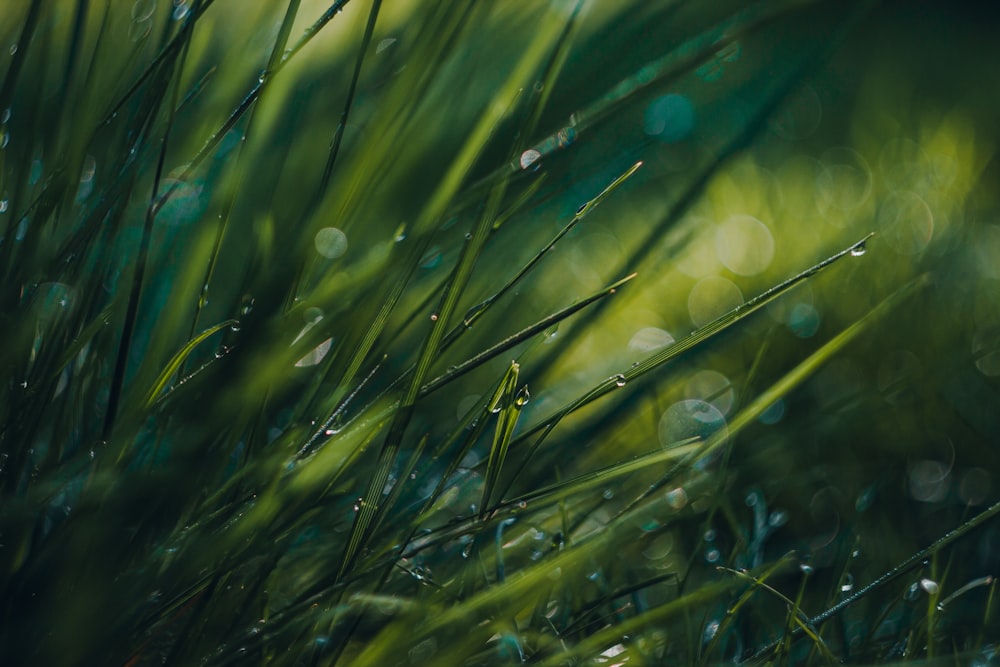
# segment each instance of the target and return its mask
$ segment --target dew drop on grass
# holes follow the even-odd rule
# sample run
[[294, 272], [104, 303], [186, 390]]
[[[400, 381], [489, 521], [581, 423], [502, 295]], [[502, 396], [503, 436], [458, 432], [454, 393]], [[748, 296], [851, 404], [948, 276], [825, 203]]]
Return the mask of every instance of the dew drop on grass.
[[864, 255], [866, 252], [866, 242], [863, 241], [852, 248], [850, 252], [851, 255], [856, 257]]
[[519, 163], [522, 170], [527, 170], [541, 158], [540, 152], [534, 149], [528, 149], [523, 152], [520, 157]]
[[712, 640], [718, 632], [720, 625], [719, 621], [713, 620], [706, 625], [703, 635], [703, 639], [706, 643]]
[[814, 568], [811, 565], [803, 563], [804, 564], [800, 564], [800, 571], [805, 575], [810, 575], [814, 572]]
[[719, 561], [721, 557], [721, 552], [717, 549], [713, 549], [706, 550], [705, 557], [706, 562], [711, 563], [715, 563]]
[[517, 408], [521, 408], [530, 402], [530, 394], [527, 385], [524, 385], [519, 391], [515, 398], [515, 403], [514, 403]]
[[920, 586], [924, 591], [930, 595], [936, 595], [939, 591], [939, 584], [933, 580], [927, 578], [923, 578], [920, 582]]
[[622, 374], [616, 374], [614, 377], [615, 383], [617, 387], [624, 387], [626, 384], [626, 377]]
[[842, 593], [847, 593], [851, 592], [854, 588], [854, 579], [852, 573], [847, 573], [841, 585], [840, 589]]
[[614, 495], [614, 491], [610, 489], [606, 489], [602, 492], [602, 496], [605, 500], [609, 500], [613, 499]]
[[9, 204], [7, 199], [3, 199], [1, 200], [0, 201], [0, 214], [5, 213], [7, 212]]

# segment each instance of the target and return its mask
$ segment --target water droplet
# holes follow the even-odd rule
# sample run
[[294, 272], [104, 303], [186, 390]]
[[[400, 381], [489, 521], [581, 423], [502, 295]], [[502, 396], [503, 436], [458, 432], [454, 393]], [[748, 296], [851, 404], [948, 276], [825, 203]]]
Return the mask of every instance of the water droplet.
[[358, 512], [364, 507], [365, 503], [363, 497], [358, 497], [355, 502], [353, 506], [353, 511]]
[[519, 163], [522, 170], [526, 170], [538, 161], [541, 157], [540, 151], [533, 149], [529, 149], [524, 151], [520, 157]]
[[930, 595], [936, 595], [939, 591], [939, 584], [932, 580], [927, 578], [923, 578], [919, 583], [921, 588]]
[[189, 7], [183, 3], [176, 6], [173, 12], [172, 17], [174, 21], [178, 21], [182, 20], [187, 16], [189, 12]]
[[431, 321], [437, 321], [439, 316], [437, 316], [439, 315], [435, 313], [430, 316]]
[[256, 299], [249, 295], [243, 295], [241, 302], [241, 315], [244, 316], [248, 315], [252, 310]]
[[517, 408], [521, 408], [527, 404], [530, 400], [530, 394], [527, 385], [524, 385], [519, 391], [515, 398], [514, 404]]
[[667, 504], [672, 508], [676, 510], [682, 509], [688, 503], [688, 497], [685, 490], [681, 487], [679, 487], [668, 492], [667, 491], [666, 498]]
[[239, 332], [241, 329], [241, 324], [238, 320], [230, 326], [230, 330], [233, 332]]
[[703, 635], [703, 641], [707, 643], [713, 639], [717, 633], [719, 629], [720, 625], [719, 621], [714, 620], [707, 623]]
[[854, 581], [852, 573], [847, 573], [845, 576], [840, 588], [842, 593], [848, 593], [853, 590], [854, 586]]
[[714, 541], [716, 538], [716, 532], [714, 529], [710, 529], [705, 532], [703, 537], [704, 541], [709, 543]]
[[717, 549], [708, 549], [705, 554], [705, 558], [706, 562], [711, 563], [715, 563], [719, 561], [721, 557], [721, 552]]
[[856, 245], [850, 250], [850, 254], [855, 257], [864, 255], [866, 252], [866, 243], [867, 242], [863, 241]]
[[803, 563], [804, 564], [800, 564], [800, 571], [805, 575], [810, 575], [814, 572], [814, 568], [811, 565]]
[[622, 387], [626, 385], [626, 377], [622, 374], [616, 374], [614, 377], [615, 383], [617, 387]]
[[0, 214], [5, 213], [7, 212], [9, 204], [7, 199], [3, 199], [1, 200], [0, 201]]
[[609, 500], [613, 499], [614, 495], [614, 491], [611, 489], [606, 489], [602, 492], [602, 496], [605, 500]]
[[6, 148], [9, 142], [10, 135], [5, 127], [0, 127], [0, 151]]

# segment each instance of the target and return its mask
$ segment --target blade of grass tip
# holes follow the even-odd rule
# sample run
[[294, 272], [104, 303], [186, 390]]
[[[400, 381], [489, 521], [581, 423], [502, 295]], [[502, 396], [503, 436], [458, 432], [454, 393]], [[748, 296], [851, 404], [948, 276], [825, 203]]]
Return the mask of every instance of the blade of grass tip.
[[[488, 411], [498, 414], [495, 432], [487, 463], [480, 507], [480, 519], [485, 518], [491, 495], [506, 457], [507, 448], [522, 407], [524, 403], [519, 392], [517, 401], [515, 400], [519, 371], [519, 364], [513, 360], [500, 385], [487, 405]], [[526, 393], [526, 387], [521, 391]]]
[[725, 571], [738, 575], [735, 579], [750, 583], [749, 587], [739, 595], [735, 601], [727, 607], [722, 618], [717, 623], [716, 627], [702, 653], [699, 661], [699, 665], [706, 665], [719, 643], [738, 613], [749, 601], [766, 580], [792, 562], [794, 555], [787, 554], [777, 561], [765, 567], [760, 575], [751, 575], [726, 568], [715, 568], [721, 571]]
[[557, 421], [635, 379], [648, 373], [734, 325], [765, 306], [800, 283], [812, 277], [824, 269], [846, 256], [860, 254], [874, 233], [870, 233], [860, 240], [828, 258], [760, 294], [749, 301], [727, 312], [711, 322], [613, 377], [615, 381], [604, 380], [584, 395], [539, 421], [536, 425], [526, 430], [514, 443], [517, 444], [548, 428], [553, 421]]
[[[436, 359], [446, 324], [455, 308], [470, 277], [479, 251], [491, 227], [496, 211], [487, 209], [473, 236], [473, 241], [466, 246], [453, 275], [443, 293], [439, 312], [432, 319], [432, 326], [423, 343], [410, 385], [397, 411], [384, 441], [375, 472], [370, 482], [363, 505], [352, 527], [339, 569], [340, 577], [352, 567], [358, 551], [368, 536], [370, 525], [382, 508], [380, 499], [424, 380], [432, 362]], [[545, 53], [552, 38], [551, 30], [539, 30], [520, 58], [486, 110], [480, 117], [414, 224], [417, 234], [424, 235], [440, 219], [499, 123], [508, 115], [511, 107], [499, 101], [515, 99], [522, 83], [527, 79]], [[494, 190], [493, 206], [499, 206], [503, 185]]]
[[636, 172], [643, 165], [640, 160], [616, 178], [597, 195], [578, 208], [571, 220], [547, 243], [505, 284], [491, 296], [468, 310], [459, 324], [447, 335], [442, 343], [442, 349], [446, 349], [479, 319], [490, 307], [534, 269], [543, 257], [547, 256], [555, 245], [581, 221]]
[[206, 329], [190, 340], [173, 356], [161, 372], [146, 395], [144, 406], [147, 410], [154, 404], [171, 379], [181, 367], [194, 349], [214, 334], [239, 322], [234, 319], [224, 321]]
[[[825, 659], [835, 664], [840, 662], [822, 639], [816, 632], [807, 615], [802, 612], [799, 604], [805, 587], [800, 587], [797, 601], [793, 601], [782, 593], [766, 583], [767, 576], [758, 578], [741, 571], [719, 566], [718, 570], [727, 572], [752, 584], [749, 593], [758, 588], [767, 592], [784, 602], [789, 611], [789, 621], [812, 640], [815, 646], [823, 655]], [[791, 633], [787, 633], [779, 642], [783, 643], [787, 640], [791, 640]], [[793, 558], [793, 554], [785, 559]]]
[[[670, 461], [680, 461], [665, 473], [663, 479], [670, 479], [682, 469], [709, 454], [752, 422], [772, 404], [810, 376], [836, 353], [916, 291], [926, 285], [926, 280], [921, 279], [914, 282], [885, 300], [864, 317], [816, 351], [756, 398], [732, 420], [725, 435], [719, 434], [703, 442], [698, 438], [691, 438], [662, 451], [657, 451], [623, 463], [617, 464], [533, 491], [502, 503], [496, 509], [522, 502], [554, 501], [633, 473], [644, 468]], [[646, 491], [626, 506], [615, 519], [637, 510], [640, 503], [652, 493]], [[592, 393], [602, 391], [605, 385], [619, 382], [613, 376], [597, 387]], [[591, 394], [586, 394], [577, 401], [587, 402]]]
[[[819, 614], [809, 619], [809, 624], [815, 627], [836, 615], [865, 596], [878, 590], [912, 570], [921, 566], [927, 558], [990, 521], [1000, 514], [1000, 502], [997, 502], [976, 516], [936, 540], [929, 546], [915, 553], [898, 565], [881, 575], [869, 584], [859, 589], [853, 594]], [[758, 649], [742, 662], [757, 662], [773, 651], [778, 642], [772, 642]]]
[[633, 273], [605, 287], [599, 291], [551, 314], [455, 366], [421, 387], [419, 397], [423, 397], [508, 350], [555, 325], [593, 303], [609, 296], [616, 294], [619, 289], [638, 275]]
[[[858, 2], [851, 12], [833, 31], [831, 38], [811, 53], [803, 57], [797, 66], [793, 67], [790, 74], [781, 80], [764, 95], [764, 100], [737, 133], [716, 152], [717, 157], [698, 174], [658, 222], [651, 226], [646, 236], [647, 241], [638, 245], [636, 250], [623, 259], [619, 271], [626, 265], [642, 271], [647, 263], [657, 261], [653, 254], [661, 246], [653, 240], [664, 238], [687, 211], [698, 201], [713, 177], [733, 158], [751, 145], [753, 141], [767, 126], [768, 121], [808, 75], [828, 59], [835, 49], [846, 37], [850, 30], [870, 8], [876, 0]], [[603, 303], [589, 313], [587, 325], [603, 313]]]
[[[481, 317], [491, 305], [498, 300], [528, 274], [535, 265], [580, 221], [641, 166], [640, 161], [616, 179], [599, 194], [582, 207], [568, 224], [563, 227], [519, 272], [494, 294], [468, 310], [461, 320], [444, 338], [440, 346], [440, 352], [445, 351]], [[539, 323], [516, 334], [499, 345], [504, 347], [496, 346], [453, 368], [447, 373], [421, 388], [421, 397], [440, 386], [438, 382], [444, 383], [456, 378], [525, 339], [521, 336], [534, 336]], [[574, 304], [567, 308], [557, 312], [542, 321], [547, 323], [542, 330], [549, 327], [592, 302], [589, 298]], [[606, 296], [610, 289], [612, 294], [616, 288], [636, 275], [632, 275], [606, 288], [595, 295]], [[494, 223], [492, 232], [499, 227], [498, 221]], [[399, 381], [413, 369], [408, 369], [407, 373], [400, 376]], [[541, 178], [533, 186], [540, 184]], [[534, 192], [531, 187], [528, 192]]]
[[424, 523], [433, 512], [449, 481], [460, 466], [462, 461], [485, 431], [489, 423], [490, 410], [489, 406], [491, 398], [498, 392], [507, 374], [506, 370], [493, 393], [483, 397], [463, 416], [460, 425], [454, 429], [452, 436], [445, 440], [441, 444], [431, 455], [435, 460], [447, 455], [447, 465], [432, 493], [426, 498], [414, 522], [414, 529], [406, 540], [400, 546], [400, 553], [404, 552], [414, 538], [418, 526]]

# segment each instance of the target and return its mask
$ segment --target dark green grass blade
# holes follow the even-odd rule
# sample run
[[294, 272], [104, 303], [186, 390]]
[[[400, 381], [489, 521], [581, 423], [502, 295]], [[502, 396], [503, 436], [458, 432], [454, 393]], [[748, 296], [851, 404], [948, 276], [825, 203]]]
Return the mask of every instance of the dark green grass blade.
[[[424, 340], [412, 378], [384, 442], [375, 473], [365, 495], [366, 500], [351, 531], [340, 568], [341, 575], [352, 566], [357, 552], [367, 537], [370, 525], [383, 508], [379, 502], [381, 490], [385, 485], [425, 377], [437, 355], [448, 322], [470, 278], [477, 259], [498, 212], [506, 182], [504, 179], [494, 189], [484, 215], [478, 224], [470, 243], [466, 245], [452, 276], [446, 285], [438, 311], [433, 317], [430, 331]], [[414, 224], [417, 233], [423, 233], [441, 218], [496, 127], [507, 114], [509, 108], [494, 104], [477, 122], [462, 148]], [[496, 96], [499, 101], [515, 98], [520, 85], [537, 69], [539, 60], [550, 50], [553, 37], [550, 30], [541, 30], [534, 38]]]
[[[895, 567], [881, 575], [835, 605], [809, 619], [809, 626], [817, 627], [868, 595], [872, 594], [907, 573], [921, 566], [927, 559], [963, 537], [996, 518], [1000, 513], [1000, 502], [992, 505], [981, 513], [936, 540], [929, 546], [920, 550]], [[759, 648], [750, 655], [744, 662], [757, 663], [766, 659], [780, 644], [776, 641]]]

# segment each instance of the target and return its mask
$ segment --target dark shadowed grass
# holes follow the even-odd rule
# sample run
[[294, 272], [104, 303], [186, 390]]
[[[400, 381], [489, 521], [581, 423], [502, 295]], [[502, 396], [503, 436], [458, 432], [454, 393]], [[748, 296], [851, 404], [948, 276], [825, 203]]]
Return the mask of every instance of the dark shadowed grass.
[[[898, 121], [915, 139], [861, 122], [852, 136], [815, 110], [882, 119], [900, 100], [859, 93], [860, 80], [838, 78], [859, 37], [900, 17], [871, 3], [360, 2], [239, 4], [230, 0], [94, 4], [19, 0], [0, 19], [0, 310], [4, 343], [0, 352], [0, 638], [5, 664], [350, 664], [663, 664], [990, 661], [996, 652], [993, 403], [996, 393], [995, 225], [973, 219], [996, 203], [977, 183], [991, 173], [992, 148], [975, 106]], [[962, 283], [950, 270], [966, 264], [978, 270]]]

